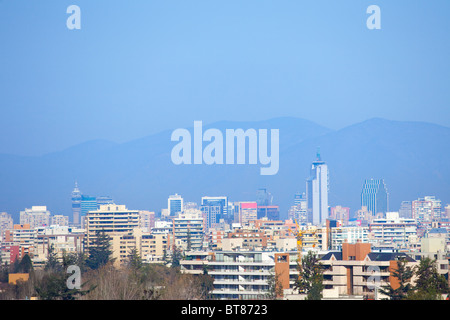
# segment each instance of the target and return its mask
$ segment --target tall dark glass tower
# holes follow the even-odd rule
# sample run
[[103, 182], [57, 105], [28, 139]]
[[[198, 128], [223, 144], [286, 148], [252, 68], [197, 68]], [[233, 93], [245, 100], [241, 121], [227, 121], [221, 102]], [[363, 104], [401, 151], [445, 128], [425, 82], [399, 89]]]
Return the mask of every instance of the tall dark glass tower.
[[366, 179], [364, 183], [361, 195], [361, 205], [367, 207], [370, 212], [374, 215], [378, 213], [385, 213], [389, 211], [388, 199], [389, 197], [388, 193], [387, 188], [383, 179]]

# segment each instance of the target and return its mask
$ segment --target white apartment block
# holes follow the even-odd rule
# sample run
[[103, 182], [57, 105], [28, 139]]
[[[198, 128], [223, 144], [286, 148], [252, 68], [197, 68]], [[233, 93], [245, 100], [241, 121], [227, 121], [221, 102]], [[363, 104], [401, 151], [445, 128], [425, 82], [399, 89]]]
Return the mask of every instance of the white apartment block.
[[125, 205], [108, 204], [106, 205], [101, 205], [99, 210], [89, 211], [86, 216], [86, 244], [87, 248], [92, 244], [96, 236], [96, 232], [104, 232], [109, 235], [116, 233], [125, 233], [133, 231], [133, 229], [141, 227], [140, 226], [139, 210], [128, 210]]
[[[287, 289], [292, 287], [295, 280], [298, 275], [296, 259], [297, 253], [279, 253], [272, 251], [218, 251], [211, 254], [205, 252], [203, 258], [199, 257], [181, 261], [182, 271], [193, 274], [201, 274], [205, 265], [208, 267], [208, 274], [214, 278], [214, 288], [211, 293], [214, 299], [231, 299], [236, 300], [263, 299], [268, 292], [269, 288], [268, 278], [276, 273], [280, 274], [284, 281], [283, 288]], [[280, 262], [280, 257], [284, 257], [286, 259]], [[282, 265], [284, 269], [275, 270]]]
[[346, 242], [349, 243], [363, 242], [368, 243], [369, 228], [367, 227], [351, 226], [353, 227], [337, 227], [331, 228], [330, 237], [331, 235], [331, 250], [339, 250], [342, 248], [342, 244]]
[[370, 233], [369, 240], [373, 245], [382, 245], [391, 244], [399, 248], [403, 248], [408, 246], [410, 238], [416, 235], [417, 229], [417, 223], [415, 219], [404, 218], [400, 218], [397, 212], [386, 212], [386, 218], [378, 219], [374, 219], [369, 226]]
[[52, 216], [51, 217], [51, 225], [64, 226], [68, 226], [69, 224], [69, 218], [68, 216], [60, 215], [54, 215]]
[[190, 238], [191, 250], [199, 250], [203, 248], [204, 234], [204, 220], [201, 211], [197, 210], [197, 213], [184, 213], [180, 214], [175, 218], [173, 218], [173, 240], [181, 240], [182, 245], [184, 249], [187, 249], [188, 243], [188, 238]]
[[50, 211], [48, 211], [46, 206], [32, 206], [31, 210], [27, 208], [25, 210], [20, 212], [20, 224], [25, 225], [25, 224], [29, 224], [31, 228], [33, 228], [50, 225], [50, 215], [51, 217]]

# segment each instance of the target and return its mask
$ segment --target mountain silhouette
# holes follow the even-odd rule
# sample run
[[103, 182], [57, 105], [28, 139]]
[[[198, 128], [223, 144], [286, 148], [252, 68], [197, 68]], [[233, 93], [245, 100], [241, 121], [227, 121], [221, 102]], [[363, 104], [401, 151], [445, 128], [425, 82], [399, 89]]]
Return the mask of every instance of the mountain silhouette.
[[176, 142], [170, 141], [172, 129], [121, 144], [102, 140], [89, 141], [64, 150], [39, 156], [0, 155], [0, 211], [11, 213], [18, 224], [19, 211], [34, 205], [46, 205], [53, 214], [71, 215], [71, 192], [77, 180], [83, 194], [98, 196], [107, 195], [113, 197], [116, 203], [125, 204], [128, 208], [157, 211], [167, 207], [167, 196], [177, 193], [182, 195], [185, 200], [199, 203], [202, 196], [228, 195], [230, 201], [242, 201], [255, 200], [257, 188], [266, 188], [272, 193], [275, 204], [280, 206], [281, 217], [286, 218], [296, 192], [304, 192], [311, 164], [319, 147], [321, 156], [328, 165], [330, 174], [329, 199], [330, 206], [340, 205], [350, 207], [352, 213], [360, 208], [360, 195], [365, 178], [384, 178], [389, 194], [389, 210], [397, 211], [402, 200], [412, 200], [428, 195], [434, 195], [442, 200], [443, 206], [450, 201], [450, 169], [448, 165], [450, 140], [450, 128], [428, 123], [397, 121], [375, 118], [337, 130], [331, 130], [308, 120], [286, 117], [260, 121], [222, 121], [204, 126], [204, 130], [215, 127], [225, 133], [225, 129], [280, 129], [280, 164], [278, 174], [271, 176], [260, 176], [260, 165], [174, 165], [171, 160], [171, 151]]

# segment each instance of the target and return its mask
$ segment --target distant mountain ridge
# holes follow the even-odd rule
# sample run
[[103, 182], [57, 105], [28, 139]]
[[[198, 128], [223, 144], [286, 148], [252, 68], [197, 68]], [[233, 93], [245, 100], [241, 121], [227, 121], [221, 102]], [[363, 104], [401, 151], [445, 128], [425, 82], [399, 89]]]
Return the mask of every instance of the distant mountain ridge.
[[227, 195], [231, 201], [255, 200], [257, 188], [266, 188], [273, 194], [274, 204], [280, 205], [282, 219], [286, 217], [288, 208], [292, 205], [295, 192], [304, 192], [311, 163], [319, 146], [323, 160], [328, 164], [330, 175], [330, 206], [340, 205], [350, 207], [352, 213], [360, 207], [360, 193], [365, 178], [384, 178], [390, 197], [390, 210], [397, 211], [402, 200], [411, 200], [428, 195], [434, 195], [443, 201], [443, 206], [450, 201], [450, 169], [448, 165], [450, 140], [450, 128], [428, 123], [395, 121], [374, 118], [337, 130], [332, 130], [303, 119], [285, 117], [261, 121], [223, 121], [204, 125], [205, 128], [230, 129], [266, 128], [280, 130], [280, 169], [276, 176], [260, 176], [259, 165], [175, 165], [171, 162], [170, 153], [175, 143], [170, 140], [172, 129], [124, 143], [116, 143], [104, 140], [89, 141], [64, 150], [36, 157], [7, 155], [0, 155], [0, 210], [13, 214], [18, 223], [18, 212], [34, 205], [47, 205], [53, 214], [71, 215], [71, 204], [70, 195], [76, 180], [84, 194], [112, 196], [117, 203], [126, 204], [128, 208], [157, 211], [167, 206], [167, 199], [170, 194], [179, 193], [187, 200], [199, 203], [202, 195]]

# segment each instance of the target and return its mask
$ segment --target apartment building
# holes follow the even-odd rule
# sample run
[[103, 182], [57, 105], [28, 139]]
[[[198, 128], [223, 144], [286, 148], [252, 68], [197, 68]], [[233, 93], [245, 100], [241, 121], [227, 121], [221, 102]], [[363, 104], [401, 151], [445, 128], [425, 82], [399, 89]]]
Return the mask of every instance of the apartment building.
[[341, 250], [342, 244], [346, 242], [349, 243], [363, 242], [366, 243], [368, 242], [369, 228], [367, 227], [354, 226], [350, 227], [334, 227], [330, 229], [330, 240], [331, 250]]
[[27, 208], [25, 210], [20, 212], [20, 224], [24, 225], [26, 224], [30, 225], [31, 228], [33, 228], [50, 225], [50, 221], [51, 217], [50, 211], [48, 211], [46, 206], [32, 206], [31, 210]]
[[296, 253], [260, 251], [218, 251], [206, 254], [201, 257], [197, 255], [195, 259], [188, 258], [181, 261], [182, 271], [187, 273], [198, 274], [202, 273], [205, 265], [208, 267], [208, 274], [214, 278], [214, 288], [211, 293], [214, 299], [229, 299], [238, 300], [261, 299], [265, 297], [269, 289], [269, 278], [277, 273], [284, 289], [292, 288], [294, 282], [298, 274], [296, 260]]
[[397, 269], [397, 261], [403, 258], [407, 260], [409, 265], [415, 265], [416, 261], [407, 254], [398, 252], [371, 252], [371, 243], [362, 243], [358, 242], [354, 244], [343, 243], [341, 251], [331, 251], [324, 255], [320, 261], [325, 268], [324, 275], [324, 289], [323, 294], [324, 298], [336, 298], [344, 296], [365, 296], [369, 298], [377, 298], [378, 290], [381, 286], [391, 285], [393, 288], [398, 287], [397, 279], [392, 276], [393, 271]]
[[202, 214], [200, 210], [195, 210], [195, 213], [182, 213], [172, 220], [172, 227], [173, 225], [172, 234], [172, 239], [177, 240], [181, 240], [181, 244], [185, 250], [190, 244], [191, 250], [201, 250], [204, 246], [204, 220]]
[[111, 242], [112, 258], [116, 260], [114, 263], [116, 267], [126, 266], [130, 259], [131, 254], [134, 250], [138, 254], [143, 262], [150, 262], [161, 261], [165, 250], [167, 250], [168, 246], [167, 235], [163, 234], [151, 234], [143, 231], [139, 228], [135, 228], [130, 232], [123, 233], [123, 232], [111, 234]]
[[140, 227], [139, 210], [128, 210], [125, 205], [108, 204], [106, 205], [101, 205], [99, 209], [87, 212], [86, 217], [86, 240], [85, 242], [87, 250], [92, 244], [96, 237], [96, 232], [104, 232], [109, 235], [116, 233], [126, 233], [131, 232], [136, 228]]
[[47, 260], [50, 247], [53, 247], [54, 253], [58, 259], [62, 260], [64, 254], [75, 254], [83, 252], [84, 233], [72, 232], [72, 228], [65, 226], [52, 225], [50, 227], [39, 229], [37, 231], [35, 242], [35, 248], [33, 262], [36, 266], [43, 265]]
[[369, 224], [370, 236], [370, 240], [374, 245], [391, 244], [399, 248], [408, 247], [409, 237], [417, 235], [417, 224], [416, 220], [407, 218], [400, 218], [398, 212], [386, 212], [386, 218], [375, 219]]

